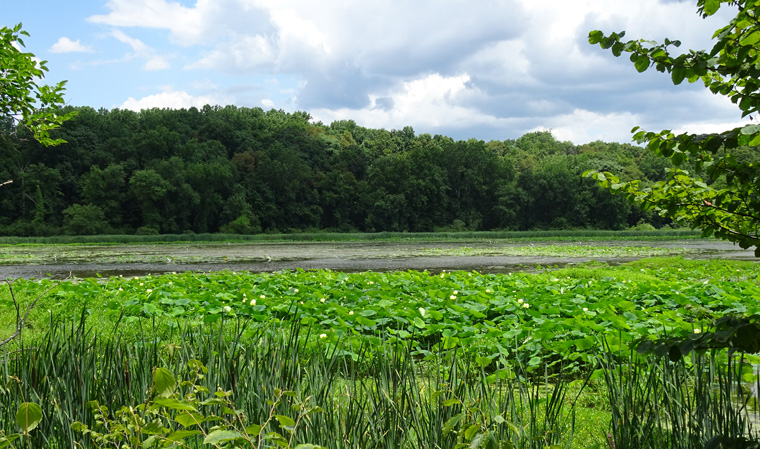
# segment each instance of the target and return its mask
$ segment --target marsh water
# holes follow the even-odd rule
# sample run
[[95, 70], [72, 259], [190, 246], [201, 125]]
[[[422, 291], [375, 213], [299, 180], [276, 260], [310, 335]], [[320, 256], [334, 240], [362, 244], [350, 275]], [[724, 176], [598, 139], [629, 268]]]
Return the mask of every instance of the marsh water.
[[50, 245], [8, 246], [0, 248], [0, 278], [56, 278], [124, 275], [128, 276], [188, 271], [205, 272], [223, 270], [265, 272], [300, 269], [326, 269], [351, 272], [366, 271], [416, 270], [442, 271], [447, 270], [474, 270], [485, 273], [521, 271], [578, 264], [594, 260], [610, 264], [617, 264], [649, 256], [648, 249], [652, 249], [658, 255], [682, 255], [688, 258], [717, 258], [755, 260], [754, 253], [727, 242], [714, 240], [689, 239], [673, 241], [629, 241], [491, 242], [487, 241], [463, 242], [397, 243], [393, 242], [287, 243], [270, 244], [250, 243], [204, 243], [97, 245]]

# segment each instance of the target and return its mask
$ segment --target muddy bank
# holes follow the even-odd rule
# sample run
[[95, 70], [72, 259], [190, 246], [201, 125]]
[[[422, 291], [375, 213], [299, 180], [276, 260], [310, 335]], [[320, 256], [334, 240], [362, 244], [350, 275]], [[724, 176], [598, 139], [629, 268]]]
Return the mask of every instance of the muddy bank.
[[329, 269], [338, 271], [447, 270], [475, 270], [481, 272], [507, 272], [577, 264], [593, 260], [616, 264], [654, 255], [682, 255], [689, 258], [722, 258], [738, 260], [755, 260], [753, 251], [747, 251], [727, 242], [711, 240], [680, 240], [675, 242], [647, 241], [538, 242], [528, 243], [482, 242], [462, 243], [361, 243], [199, 244], [195, 243], [163, 245], [44, 246], [19, 248], [16, 254], [7, 254], [10, 262], [0, 265], [0, 278], [51, 278], [107, 276], [121, 275], [130, 276], [170, 272], [231, 270], [236, 271], [268, 272], [299, 269]]

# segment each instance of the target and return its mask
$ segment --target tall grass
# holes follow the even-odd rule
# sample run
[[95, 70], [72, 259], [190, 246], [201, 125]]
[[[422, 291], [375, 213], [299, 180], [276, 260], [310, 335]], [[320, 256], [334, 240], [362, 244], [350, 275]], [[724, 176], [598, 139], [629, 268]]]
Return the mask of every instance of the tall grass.
[[[103, 339], [89, 333], [83, 319], [78, 325], [73, 322], [50, 322], [50, 333], [35, 343], [20, 341], [17, 350], [0, 354], [0, 376], [10, 381], [0, 391], [0, 430], [12, 432], [16, 405], [27, 400], [41, 404], [45, 418], [33, 435], [33, 448], [93, 447], [87, 438], [70, 430], [70, 423], [80, 421], [91, 427], [96, 426], [87, 403], [94, 399], [111, 410], [147, 402], [154, 367], [168, 367], [180, 378], [189, 375], [188, 361], [198, 359], [209, 369], [204, 383], [212, 392], [219, 388], [233, 392], [232, 400], [251, 423], [263, 423], [271, 410], [267, 401], [277, 388], [296, 392], [300, 400], [323, 408], [296, 430], [295, 443], [312, 443], [334, 448], [453, 448], [458, 444], [469, 443], [475, 433], [465, 437], [465, 430], [471, 426], [517, 448], [541, 448], [554, 444], [569, 448], [572, 441], [573, 410], [565, 400], [567, 382], [546, 377], [543, 383], [529, 382], [517, 375], [520, 367], [484, 367], [462, 351], [447, 351], [434, 358], [420, 359], [408, 345], [387, 343], [382, 351], [364, 347], [347, 354], [339, 345], [323, 344], [304, 327], [253, 327], [241, 321], [181, 330], [169, 340], [160, 340], [148, 322], [143, 339], [128, 342], [115, 338]], [[444, 424], [458, 418], [457, 425], [444, 430]], [[289, 411], [285, 403], [277, 412], [286, 415]]]
[[757, 398], [752, 393], [744, 374], [751, 374], [752, 366], [746, 364], [744, 354], [713, 350], [708, 353], [692, 352], [690, 357], [673, 362], [666, 357], [641, 358], [634, 353], [625, 358], [608, 350], [602, 360], [612, 416], [610, 445], [616, 449], [654, 449], [665, 448], [680, 449], [720, 447], [745, 448], [757, 448], [760, 437], [756, 424], [758, 420]]

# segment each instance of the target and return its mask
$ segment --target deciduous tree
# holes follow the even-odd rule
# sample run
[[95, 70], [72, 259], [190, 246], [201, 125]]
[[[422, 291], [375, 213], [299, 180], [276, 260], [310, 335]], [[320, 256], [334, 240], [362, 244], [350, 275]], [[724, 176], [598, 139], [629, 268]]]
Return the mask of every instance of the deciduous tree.
[[[738, 243], [743, 248], [755, 247], [755, 254], [760, 257], [760, 237], [757, 230], [760, 225], [760, 165], [756, 148], [760, 143], [760, 125], [750, 124], [718, 133], [704, 134], [688, 133], [676, 134], [669, 130], [654, 132], [634, 128], [634, 140], [645, 145], [657, 155], [671, 160], [674, 166], [669, 172], [666, 180], [645, 187], [640, 181], [622, 182], [610, 172], [591, 171], [585, 175], [595, 178], [604, 187], [623, 194], [631, 201], [680, 222], [702, 230], [705, 236], [712, 235]], [[714, 94], [726, 96], [737, 106], [743, 116], [751, 116], [760, 112], [760, 0], [697, 0], [698, 13], [704, 17], [714, 15], [720, 8], [735, 8], [736, 14], [727, 25], [717, 30], [713, 36], [715, 43], [711, 50], [678, 52], [680, 41], [665, 39], [662, 44], [643, 40], [623, 41], [624, 32], [605, 35], [601, 30], [589, 33], [589, 42], [610, 50], [616, 56], [627, 54], [639, 73], [651, 68], [669, 74], [674, 84], [701, 82]], [[754, 147], [754, 158], [736, 158], [736, 152], [743, 146]]]
[[61, 126], [63, 122], [73, 117], [75, 111], [61, 112], [61, 107], [64, 103], [63, 96], [65, 81], [52, 85], [40, 84], [39, 80], [43, 78], [48, 69], [45, 61], [38, 61], [33, 54], [22, 51], [24, 44], [22, 36], [29, 36], [20, 23], [12, 28], [4, 27], [0, 28], [0, 117], [8, 117], [18, 124], [30, 130], [38, 141], [46, 146], [55, 145], [64, 141], [50, 137], [50, 131]]

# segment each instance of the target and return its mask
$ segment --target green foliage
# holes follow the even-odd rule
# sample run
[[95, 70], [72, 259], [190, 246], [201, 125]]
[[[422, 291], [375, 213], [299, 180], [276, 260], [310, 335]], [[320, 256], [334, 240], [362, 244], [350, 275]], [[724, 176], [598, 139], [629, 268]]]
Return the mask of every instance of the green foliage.
[[64, 217], [64, 228], [68, 234], [77, 235], [93, 235], [100, 234], [108, 229], [108, 224], [104, 212], [98, 206], [74, 204], [63, 211]]
[[21, 439], [26, 440], [28, 444], [31, 431], [37, 428], [43, 419], [43, 415], [41, 407], [37, 404], [32, 402], [24, 402], [19, 405], [15, 415], [15, 422], [22, 433], [7, 433], [0, 428], [0, 448], [10, 448], [15, 449], [14, 441]]
[[[760, 298], [756, 265], [661, 258], [625, 267], [576, 268], [543, 274], [486, 275], [464, 272], [433, 274], [425, 272], [362, 273], [340, 273], [328, 271], [303, 271], [262, 274], [235, 272], [169, 274], [128, 279], [112, 278], [106, 283], [92, 279], [61, 283], [45, 307], [67, 316], [82, 302], [99, 311], [105, 330], [114, 322], [131, 329], [145, 317], [152, 319], [166, 332], [183, 323], [212, 323], [235, 318], [261, 323], [280, 322], [308, 324], [329, 343], [347, 339], [362, 342], [380, 335], [392, 341], [413, 342], [420, 354], [463, 347], [480, 348], [493, 360], [509, 360], [518, 348], [526, 369], [534, 370], [543, 363], [564, 359], [566, 364], [580, 368], [588, 365], [589, 349], [594, 347], [599, 336], [606, 335], [613, 344], [628, 348], [636, 338], [662, 334], [690, 336], [696, 328], [709, 333], [712, 321], [726, 313], [751, 314], [760, 312], [755, 298]], [[39, 286], [40, 282], [19, 280], [19, 293], [30, 289], [29, 297]], [[47, 316], [43, 315], [36, 327], [43, 327]], [[625, 339], [617, 338], [620, 331], [625, 332]]]
[[676, 449], [705, 448], [756, 448], [760, 443], [752, 424], [757, 418], [756, 400], [748, 389], [757, 379], [751, 363], [757, 363], [757, 357], [750, 358], [743, 354], [714, 350], [710, 352], [692, 351], [687, 357], [674, 362], [665, 357], [651, 356], [644, 359], [632, 352], [626, 357], [624, 352], [606, 350], [600, 359], [601, 369], [605, 379], [612, 418], [609, 446], [623, 449], [654, 449], [664, 447]]
[[[607, 171], [590, 171], [585, 175], [596, 179], [603, 188], [623, 194], [629, 201], [686, 225], [701, 229], [705, 236], [712, 235], [738, 243], [743, 248], [756, 247], [756, 255], [760, 256], [760, 237], [757, 233], [757, 224], [760, 219], [760, 202], [757, 189], [760, 167], [755, 155], [748, 159], [737, 157], [745, 147], [755, 148], [760, 144], [760, 125], [747, 125], [720, 133], [675, 135], [669, 129], [656, 133], [633, 128], [634, 138], [638, 143], [643, 143], [657, 156], [670, 159], [675, 166], [669, 170], [667, 179], [648, 185], [640, 181], [623, 182]], [[623, 41], [624, 32], [606, 35], [599, 30], [589, 33], [589, 42], [610, 50], [617, 57], [627, 52], [639, 73], [653, 67], [658, 71], [670, 73], [672, 81], [676, 85], [686, 80], [691, 83], [701, 80], [712, 93], [728, 97], [745, 116], [760, 111], [760, 52], [757, 45], [760, 32], [757, 17], [760, 1], [698, 0], [698, 12], [705, 17], [713, 15], [722, 7], [736, 7], [736, 14], [727, 25], [717, 30], [713, 36], [715, 43], [710, 51], [691, 51], [673, 54], [669, 48], [680, 46], [680, 42], [666, 39], [662, 45], [642, 40]]]
[[[646, 154], [637, 147], [598, 142], [578, 147], [556, 140], [549, 132], [533, 133], [514, 141], [457, 141], [443, 136], [415, 135], [413, 130], [390, 131], [307, 123], [306, 114], [233, 107], [178, 110], [112, 111], [84, 107], [63, 109], [79, 114], [54, 132], [67, 142], [57, 154], [41, 151], [38, 143], [6, 131], [5, 141], [16, 150], [0, 153], [0, 167], [14, 182], [0, 190], [0, 235], [32, 235], [45, 225], [55, 233], [68, 232], [62, 221], [63, 211], [75, 204], [100, 207], [111, 231], [129, 235], [146, 226], [165, 234], [230, 232], [234, 233], [371, 232], [429, 232], [435, 230], [624, 229], [645, 217], [622, 198], [610, 195], [591, 181], [579, 177], [587, 169], [621, 168], [627, 177], [642, 173], [660, 175], [656, 169], [638, 170]], [[36, 189], [39, 184], [44, 201], [44, 215], [36, 214]], [[32, 222], [43, 220], [32, 230], [19, 223]]]
[[36, 140], [46, 146], [64, 143], [64, 140], [51, 138], [50, 132], [60, 126], [75, 115], [74, 111], [62, 112], [60, 107], [64, 104], [63, 95], [65, 81], [52, 86], [37, 83], [48, 70], [45, 61], [37, 61], [32, 53], [25, 53], [21, 50], [24, 46], [23, 36], [29, 36], [20, 23], [12, 28], [4, 27], [0, 28], [0, 95], [0, 117], [15, 121], [32, 132]]
[[243, 215], [221, 227], [220, 232], [228, 234], [252, 234], [260, 232], [261, 228], [256, 221], [252, 221], [248, 215]]
[[[176, 380], [173, 373], [166, 368], [156, 368], [153, 372], [153, 382], [151, 392], [146, 402], [135, 406], [126, 405], [113, 412], [96, 400], [88, 403], [96, 422], [95, 429], [77, 420], [71, 424], [72, 430], [87, 436], [98, 445], [114, 445], [121, 448], [186, 447], [201, 436], [203, 445], [229, 449], [248, 447], [254, 448], [277, 447], [287, 449], [325, 449], [321, 446], [301, 443], [293, 446], [293, 440], [300, 423], [323, 409], [300, 401], [296, 392], [277, 389], [273, 390], [274, 400], [268, 400], [269, 414], [263, 424], [249, 424], [243, 410], [239, 409], [232, 400], [233, 393], [219, 388], [213, 393], [203, 384], [209, 370], [198, 360], [192, 359], [187, 362], [189, 369], [189, 380]], [[295, 420], [288, 416], [275, 413], [285, 404], [297, 415]], [[286, 436], [274, 430], [275, 422], [285, 431]]]

